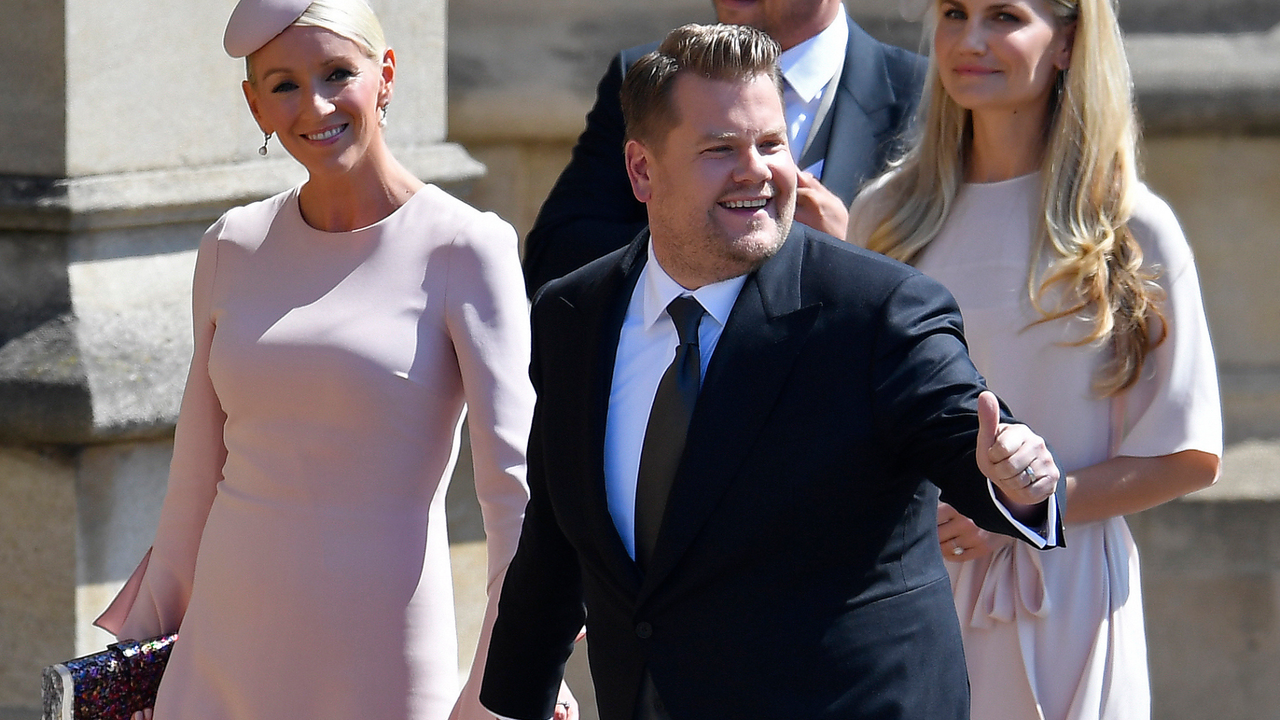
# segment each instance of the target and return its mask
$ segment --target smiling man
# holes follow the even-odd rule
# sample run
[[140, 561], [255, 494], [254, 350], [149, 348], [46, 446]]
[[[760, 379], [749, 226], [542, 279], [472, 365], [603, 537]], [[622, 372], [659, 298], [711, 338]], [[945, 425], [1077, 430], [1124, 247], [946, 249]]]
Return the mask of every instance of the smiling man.
[[[903, 136], [914, 110], [925, 65], [918, 55], [875, 40], [847, 15], [840, 0], [712, 0], [718, 22], [753, 26], [770, 35], [782, 48], [779, 63], [784, 84], [784, 113], [789, 144], [799, 169], [795, 220], [834, 235], [844, 235], [848, 205], [863, 182], [879, 173]], [[658, 46], [652, 43], [623, 50], [614, 58], [598, 87], [597, 97], [570, 160], [544, 202], [525, 244], [524, 270], [530, 298], [545, 283], [628, 243], [647, 223], [645, 205], [634, 197], [623, 162], [624, 123], [619, 101], [619, 88], [635, 61]]]
[[798, 173], [787, 142], [775, 41], [749, 26], [680, 27], [631, 71], [621, 93], [627, 125], [626, 168], [634, 193], [647, 207], [650, 229], [620, 250], [548, 284], [534, 303], [532, 376], [538, 397], [528, 455], [531, 496], [518, 550], [506, 575], [480, 699], [501, 718], [550, 718], [564, 665], [584, 620], [591, 640], [589, 656], [601, 720], [899, 719], [962, 720], [968, 717], [968, 685], [950, 586], [936, 539], [937, 492], [981, 525], [1044, 547], [1058, 544], [1058, 468], [1038, 435], [1004, 417], [965, 353], [958, 312], [944, 288], [909, 268], [793, 222]]
[[798, 173], [789, 153], [785, 125], [779, 114], [779, 89], [774, 76], [759, 74], [739, 80], [713, 79], [689, 73], [675, 74], [665, 94], [625, 98], [630, 105], [657, 104], [655, 111], [623, 107], [636, 120], [623, 154], [635, 196], [647, 206], [655, 259], [675, 281], [686, 288], [699, 288], [751, 272], [780, 248], [792, 224]]

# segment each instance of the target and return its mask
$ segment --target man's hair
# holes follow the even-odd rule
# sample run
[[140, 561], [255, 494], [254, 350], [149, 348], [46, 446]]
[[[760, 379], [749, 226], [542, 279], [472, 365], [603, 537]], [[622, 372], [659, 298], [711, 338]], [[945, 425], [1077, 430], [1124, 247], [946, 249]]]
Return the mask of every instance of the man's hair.
[[720, 24], [712, 25], [687, 24], [671, 31], [656, 50], [644, 56], [627, 71], [621, 89], [621, 103], [626, 129], [626, 139], [658, 144], [679, 121], [671, 99], [676, 77], [683, 72], [698, 75], [711, 80], [744, 81], [763, 75], [772, 79], [781, 97], [782, 77], [777, 62], [780, 51], [778, 44], [762, 31], [746, 26]]

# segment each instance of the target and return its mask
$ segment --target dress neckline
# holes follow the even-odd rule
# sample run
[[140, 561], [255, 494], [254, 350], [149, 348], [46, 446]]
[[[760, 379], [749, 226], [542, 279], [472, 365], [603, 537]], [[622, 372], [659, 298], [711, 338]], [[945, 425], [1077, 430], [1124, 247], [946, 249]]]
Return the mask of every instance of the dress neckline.
[[418, 201], [419, 197], [424, 196], [426, 191], [430, 184], [425, 184], [402, 204], [384, 217], [368, 225], [345, 231], [327, 231], [316, 228], [308, 223], [302, 215], [300, 205], [300, 193], [302, 185], [295, 186], [290, 192], [285, 203], [289, 209], [290, 215], [298, 224], [309, 232], [317, 236], [337, 238], [364, 234], [379, 228], [406, 211], [408, 207]]
[[1038, 182], [1041, 171], [1037, 170], [1029, 173], [1002, 180], [987, 182], [966, 182], [962, 185], [967, 188], [992, 189], [992, 190], [1006, 188], [1019, 187], [1024, 184], [1032, 182]]

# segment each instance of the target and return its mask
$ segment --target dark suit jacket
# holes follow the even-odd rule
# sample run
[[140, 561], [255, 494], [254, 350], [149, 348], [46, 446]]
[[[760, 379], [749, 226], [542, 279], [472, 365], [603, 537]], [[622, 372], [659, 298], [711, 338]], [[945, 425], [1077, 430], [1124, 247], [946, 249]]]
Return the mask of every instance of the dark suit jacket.
[[642, 576], [626, 552], [606, 506], [603, 441], [617, 342], [628, 300], [646, 256], [647, 232], [629, 246], [548, 285], [535, 301], [532, 373], [538, 397], [528, 455], [531, 496], [518, 550], [506, 576], [481, 696], [488, 709], [512, 718], [549, 718], [563, 667], [584, 617], [591, 640], [589, 656], [602, 720], [629, 720], [646, 667], [674, 720], [705, 718], [804, 718], [954, 720], [968, 717], [968, 687], [956, 613], [936, 534], [938, 486], [944, 499], [985, 527], [1012, 535], [1016, 532], [997, 508], [975, 463], [977, 395], [985, 386], [966, 355], [958, 309], [943, 286], [903, 265], [796, 224], [781, 251], [747, 279], [708, 366], [649, 572]]
[[[644, 205], [634, 198], [623, 162], [624, 127], [619, 94], [625, 70], [658, 45], [654, 43], [625, 50], [614, 58], [598, 87], [596, 103], [587, 116], [586, 127], [573, 150], [572, 157], [543, 204], [525, 243], [524, 270], [530, 298], [543, 284], [627, 244], [648, 223]], [[877, 41], [850, 19], [846, 59], [831, 107], [820, 125], [812, 129], [811, 147], [799, 163], [802, 169], [825, 157], [822, 178], [823, 184], [849, 205], [863, 182], [881, 171], [909, 123], [917, 101], [924, 72], [924, 60], [915, 54]]]

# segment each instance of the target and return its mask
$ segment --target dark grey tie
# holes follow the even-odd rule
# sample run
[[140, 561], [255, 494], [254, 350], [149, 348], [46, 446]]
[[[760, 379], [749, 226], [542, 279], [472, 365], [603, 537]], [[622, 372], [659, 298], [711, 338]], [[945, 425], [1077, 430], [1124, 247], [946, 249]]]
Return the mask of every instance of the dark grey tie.
[[635, 519], [636, 560], [642, 570], [646, 569], [653, 553], [667, 500], [683, 451], [689, 424], [700, 387], [701, 362], [698, 341], [698, 328], [705, 309], [691, 295], [675, 298], [666, 308], [675, 325], [679, 339], [674, 359], [663, 375], [656, 391], [643, 442], [637, 481]]

